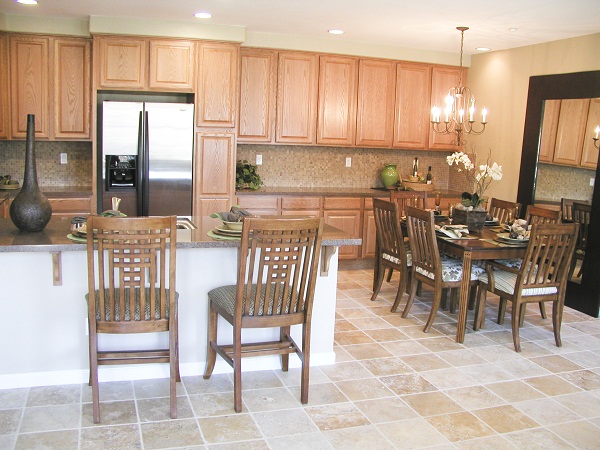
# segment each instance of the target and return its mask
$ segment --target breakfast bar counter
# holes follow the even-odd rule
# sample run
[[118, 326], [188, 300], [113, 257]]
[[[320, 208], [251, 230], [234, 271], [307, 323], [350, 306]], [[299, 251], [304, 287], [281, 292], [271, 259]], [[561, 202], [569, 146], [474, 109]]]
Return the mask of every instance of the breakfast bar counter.
[[[0, 284], [2, 291], [0, 306], [5, 319], [0, 331], [0, 359], [4, 362], [0, 367], [0, 389], [53, 384], [86, 383], [88, 378], [87, 306], [84, 297], [87, 291], [87, 255], [85, 243], [73, 241], [66, 237], [70, 232], [70, 218], [52, 218], [45, 229], [38, 233], [20, 232], [9, 219], [0, 219]], [[206, 218], [191, 218], [192, 222], [200, 225], [198, 229], [178, 229], [177, 256], [177, 289], [179, 296], [180, 369], [183, 376], [203, 374], [207, 343], [207, 291], [218, 286], [235, 283], [239, 241], [210, 239], [206, 233], [212, 222]], [[347, 234], [327, 225], [324, 232], [320, 273], [316, 286], [313, 313], [311, 357], [311, 365], [333, 364], [335, 360], [333, 349], [337, 275], [337, 247], [343, 245], [360, 245], [361, 240], [349, 238]], [[105, 366], [100, 368], [100, 381], [168, 377], [168, 365]], [[153, 346], [166, 342], [165, 335], [147, 335], [101, 336], [100, 346], [113, 349], [126, 349], [128, 345], [151, 342]], [[244, 359], [243, 370], [275, 369], [281, 367], [277, 356]], [[246, 337], [252, 340], [267, 340], [279, 333], [277, 329], [255, 330]], [[231, 341], [231, 327], [224, 321], [219, 327], [219, 339]], [[219, 360], [214, 372], [229, 372], [231, 367]], [[300, 328], [291, 330], [295, 340], [300, 341]], [[290, 358], [290, 366], [300, 366], [298, 358]]]

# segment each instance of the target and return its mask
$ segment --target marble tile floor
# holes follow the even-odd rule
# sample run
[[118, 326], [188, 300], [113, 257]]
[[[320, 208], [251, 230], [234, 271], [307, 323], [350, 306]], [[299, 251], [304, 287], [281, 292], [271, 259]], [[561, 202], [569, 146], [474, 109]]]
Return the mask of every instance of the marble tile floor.
[[312, 368], [309, 405], [299, 403], [299, 371], [263, 371], [243, 374], [243, 413], [234, 414], [231, 375], [215, 375], [208, 381], [199, 376], [184, 377], [178, 388], [179, 419], [168, 419], [168, 381], [163, 379], [101, 384], [102, 425], [92, 424], [90, 389], [87, 385], [69, 385], [0, 390], [0, 449], [246, 449], [386, 449], [425, 448], [448, 449], [600, 449], [600, 321], [566, 308], [562, 330], [563, 347], [555, 347], [550, 320], [541, 320], [537, 307], [530, 307], [522, 333], [523, 353], [514, 353], [509, 316], [502, 327], [494, 322], [498, 302], [489, 298], [485, 330], [474, 332], [469, 329], [463, 345], [454, 342], [456, 316], [441, 310], [430, 333], [421, 331], [428, 314], [431, 292], [426, 289], [406, 320], [389, 310], [396, 291], [397, 277], [384, 285], [378, 299], [371, 303], [372, 266], [370, 262], [341, 262], [339, 275], [335, 340], [337, 364]]

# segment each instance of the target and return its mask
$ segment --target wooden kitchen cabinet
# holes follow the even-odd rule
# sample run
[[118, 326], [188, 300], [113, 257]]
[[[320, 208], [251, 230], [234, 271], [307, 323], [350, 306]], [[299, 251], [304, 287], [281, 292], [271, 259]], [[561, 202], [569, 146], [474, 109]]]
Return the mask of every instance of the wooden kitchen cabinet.
[[[200, 200], [205, 201], [211, 199], [227, 200], [228, 205], [234, 201], [235, 171], [235, 148], [236, 142], [234, 133], [224, 133], [200, 132], [196, 135], [196, 140], [194, 160], [195, 161], [194, 192], [193, 214], [202, 209]], [[230, 209], [226, 207], [223, 211]]]
[[373, 207], [373, 198], [365, 198], [364, 204], [363, 221], [362, 243], [361, 254], [362, 258], [374, 258], [376, 255], [376, 228]]
[[71, 139], [86, 140], [90, 139], [91, 85], [90, 79], [91, 61], [91, 44], [89, 40], [61, 38], [55, 38], [54, 43], [54, 129], [53, 136], [57, 139]]
[[11, 134], [13, 138], [26, 138], [27, 114], [35, 114], [35, 138], [50, 138], [50, 129], [49, 106], [50, 104], [49, 93], [49, 58], [50, 38], [41, 36], [12, 35], [9, 39], [10, 43], [10, 74], [11, 96]]
[[[350, 197], [324, 197], [324, 217], [325, 223], [329, 224], [348, 233], [354, 238], [361, 238], [362, 228], [362, 217], [363, 199]], [[360, 246], [341, 246], [339, 249], [339, 259], [355, 259], [359, 257], [360, 253]]]
[[147, 88], [148, 40], [143, 38], [98, 36], [94, 38], [94, 48], [97, 53], [98, 87], [112, 89], [129, 89], [138, 90]]
[[573, 165], [580, 165], [582, 152], [590, 100], [588, 99], [563, 99], [561, 103], [553, 160], [554, 163]]
[[544, 104], [539, 153], [539, 162], [553, 162], [554, 152], [556, 141], [556, 136], [560, 111], [561, 100], [546, 100]]
[[196, 107], [197, 127], [206, 127], [234, 128], [236, 124], [237, 97], [239, 70], [239, 48], [238, 44], [214, 43], [201, 43], [199, 47], [199, 62]]
[[428, 149], [430, 122], [431, 66], [424, 64], [407, 63], [401, 62], [396, 65], [396, 91], [393, 146], [405, 149]]
[[595, 145], [593, 138], [595, 135], [595, 129], [600, 123], [600, 98], [594, 98], [590, 100], [585, 132], [580, 166], [585, 167], [585, 168], [596, 169], [598, 162], [599, 150]]
[[240, 93], [238, 123], [238, 142], [259, 142], [266, 143], [274, 141], [275, 131], [277, 72], [277, 59], [278, 55], [276, 51], [259, 49], [241, 48], [240, 83]]
[[319, 69], [319, 85], [317, 129], [317, 143], [325, 145], [337, 145], [352, 146], [355, 141], [356, 113], [357, 79], [358, 60], [354, 58], [334, 56], [320, 56]]
[[195, 79], [194, 77], [195, 45], [193, 41], [175, 40], [150, 40], [149, 45], [149, 75], [148, 83], [150, 89], [163, 90], [172, 90], [193, 92]]
[[316, 196], [283, 196], [281, 199], [281, 215], [292, 215], [316, 217], [320, 217], [322, 208], [322, 197]]
[[[463, 86], [467, 86], [466, 71], [464, 68], [449, 66], [432, 66], [431, 93], [429, 112], [434, 105], [443, 109], [449, 89], [458, 86], [462, 77], [462, 82]], [[442, 134], [434, 131], [428, 119], [429, 133], [429, 149], [458, 151], [462, 148], [458, 145], [454, 145], [450, 142], [457, 136], [453, 133], [447, 134]]]
[[356, 146], [373, 147], [391, 147], [393, 139], [393, 128], [395, 93], [395, 63], [391, 61], [362, 59], [359, 63], [357, 112], [356, 141]]
[[279, 211], [280, 197], [276, 196], [258, 195], [242, 195], [237, 197], [237, 205], [255, 215], [278, 215]]
[[9, 110], [8, 69], [9, 65], [8, 54], [8, 36], [4, 34], [0, 34], [0, 139], [5, 139], [9, 137]]
[[316, 140], [316, 121], [318, 90], [318, 54], [297, 52], [279, 52], [276, 124], [276, 142], [281, 143], [314, 144]]
[[90, 215], [92, 211], [92, 207], [91, 196], [72, 196], [68, 197], [48, 197], [48, 200], [52, 208], [52, 214], [55, 216], [65, 216], [69, 217]]

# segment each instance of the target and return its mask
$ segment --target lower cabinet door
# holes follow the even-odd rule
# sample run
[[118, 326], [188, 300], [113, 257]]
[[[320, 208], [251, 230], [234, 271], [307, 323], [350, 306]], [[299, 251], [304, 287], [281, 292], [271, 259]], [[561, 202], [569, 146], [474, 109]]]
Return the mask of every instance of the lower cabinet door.
[[[331, 225], [348, 233], [355, 238], [361, 238], [361, 214], [360, 210], [325, 210], [324, 215], [325, 223]], [[339, 249], [339, 259], [356, 259], [359, 257], [361, 246], [341, 246]]]

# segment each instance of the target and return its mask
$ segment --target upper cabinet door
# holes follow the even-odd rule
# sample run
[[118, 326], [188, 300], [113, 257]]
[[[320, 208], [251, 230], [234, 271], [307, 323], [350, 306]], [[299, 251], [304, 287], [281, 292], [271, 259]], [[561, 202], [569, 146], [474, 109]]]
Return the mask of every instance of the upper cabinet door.
[[150, 45], [149, 82], [150, 89], [160, 89], [184, 91], [188, 91], [192, 92], [194, 88], [194, 43], [190, 41], [170, 40], [151, 40]]
[[431, 66], [422, 64], [398, 63], [396, 73], [396, 96], [393, 146], [408, 149], [426, 149], [428, 145], [429, 130], [430, 126], [429, 121], [431, 81]]
[[12, 138], [22, 138], [26, 137], [27, 114], [35, 114], [35, 137], [40, 138], [49, 138], [50, 134], [49, 113], [49, 100], [48, 61], [49, 39], [44, 37], [10, 36], [11, 79], [12, 111]]
[[55, 119], [54, 132], [54, 138], [77, 139], [90, 139], [90, 62], [91, 46], [89, 41], [80, 39], [57, 38], [54, 42], [54, 68], [55, 88], [54, 115]]
[[146, 77], [147, 69], [147, 41], [143, 39], [127, 38], [98, 37], [94, 41], [94, 46], [98, 48], [98, 83], [100, 88], [117, 88], [142, 89], [147, 86], [147, 81]]
[[579, 165], [581, 160], [582, 151], [590, 99], [563, 99], [561, 103], [553, 162], [561, 164]]
[[282, 143], [296, 143], [311, 144], [315, 143], [316, 113], [318, 89], [318, 61], [316, 53], [282, 52], [279, 55], [278, 70], [276, 141]]
[[274, 138], [276, 105], [277, 56], [277, 52], [270, 50], [251, 49], [241, 48], [239, 119], [238, 128], [238, 142], [273, 142]]
[[199, 62], [197, 98], [197, 127], [216, 127], [231, 128], [235, 127], [237, 104], [237, 96], [239, 68], [239, 46], [235, 44], [205, 43], [199, 45]]
[[9, 137], [9, 125], [8, 112], [9, 108], [8, 77], [8, 69], [9, 65], [8, 56], [8, 37], [5, 35], [0, 35], [0, 138], [5, 139]]
[[595, 169], [597, 166], [599, 154], [599, 149], [594, 144], [593, 138], [595, 137], [595, 129], [600, 123], [600, 98], [594, 98], [590, 100], [587, 123], [585, 130], [585, 135], [583, 143], [583, 148], [581, 160], [581, 166], [583, 167]]
[[[466, 70], [459, 67], [434, 66], [432, 69], [432, 85], [429, 111], [435, 105], [442, 108], [444, 107], [444, 102], [450, 89], [459, 85], [462, 72], [462, 84], [467, 86]], [[451, 144], [451, 141], [457, 136], [454, 134], [444, 134], [432, 131], [434, 130], [428, 120], [430, 129], [429, 144], [429, 149], [451, 150], [453, 151], [460, 150], [460, 146]], [[468, 135], [465, 136], [468, 140]]]
[[360, 60], [359, 67], [356, 146], [381, 147], [391, 147], [393, 138], [393, 128], [395, 93], [395, 63], [390, 61], [370, 60]]
[[539, 154], [539, 162], [547, 162], [551, 163], [553, 160], [559, 116], [560, 112], [561, 100], [546, 100], [544, 104]]
[[357, 59], [332, 56], [320, 56], [318, 117], [317, 130], [317, 143], [329, 145], [353, 145], [355, 140], [356, 111], [357, 73]]

